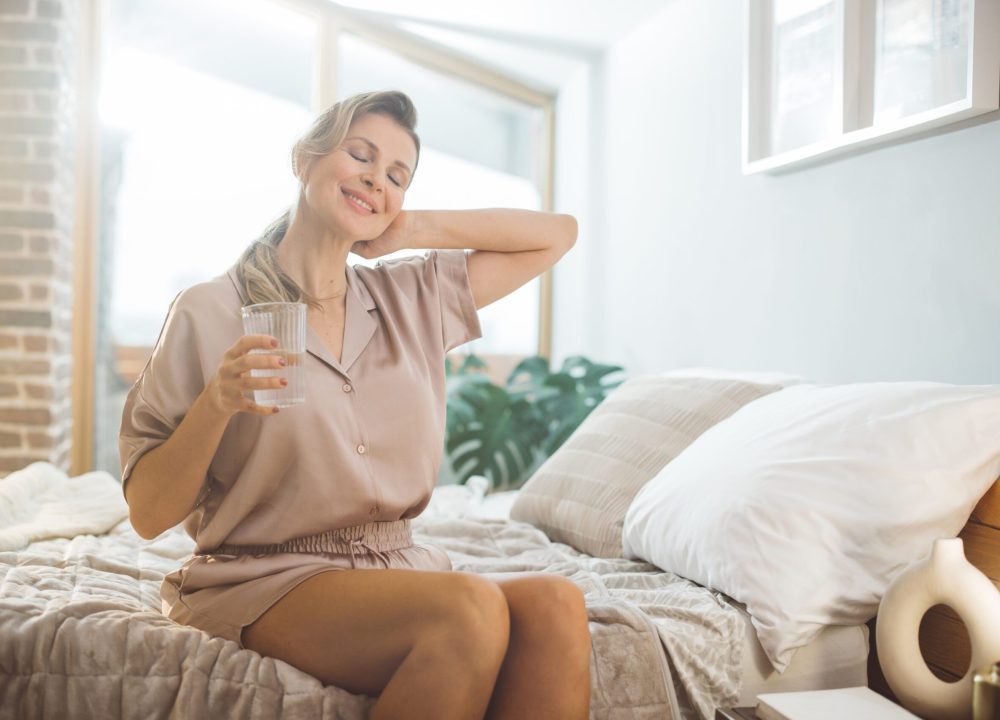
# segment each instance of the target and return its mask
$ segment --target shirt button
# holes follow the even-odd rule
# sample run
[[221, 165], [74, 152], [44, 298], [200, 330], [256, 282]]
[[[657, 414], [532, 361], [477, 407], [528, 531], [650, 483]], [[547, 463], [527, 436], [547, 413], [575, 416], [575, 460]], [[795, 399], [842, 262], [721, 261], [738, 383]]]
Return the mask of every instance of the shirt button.
[[362, 444], [357, 447], [358, 454], [364, 454], [366, 450], [365, 446]]
[[342, 388], [345, 393], [351, 391], [353, 387], [349, 384], [344, 384]]
[[374, 506], [369, 510], [369, 515], [373, 517], [377, 515], [379, 511], [379, 510], [378, 506]]

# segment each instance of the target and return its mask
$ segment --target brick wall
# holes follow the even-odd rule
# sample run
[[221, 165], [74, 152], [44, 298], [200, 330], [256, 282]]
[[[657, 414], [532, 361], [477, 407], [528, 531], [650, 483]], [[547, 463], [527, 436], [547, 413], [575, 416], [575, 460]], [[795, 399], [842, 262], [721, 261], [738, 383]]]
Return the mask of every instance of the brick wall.
[[79, 0], [0, 0], [0, 476], [38, 460], [47, 460], [69, 472], [72, 419], [71, 393], [73, 272], [75, 86], [79, 24]]

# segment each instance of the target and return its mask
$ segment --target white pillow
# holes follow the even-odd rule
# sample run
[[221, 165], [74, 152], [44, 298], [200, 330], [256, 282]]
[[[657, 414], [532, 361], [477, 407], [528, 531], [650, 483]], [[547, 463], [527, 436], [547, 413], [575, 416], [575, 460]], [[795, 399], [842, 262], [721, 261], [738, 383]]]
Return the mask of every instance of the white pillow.
[[825, 625], [856, 625], [871, 619], [890, 581], [909, 565], [927, 556], [934, 538], [955, 536], [967, 521], [974, 506], [1000, 474], [1000, 386], [957, 386], [934, 383], [876, 383], [833, 386], [798, 384], [753, 401], [700, 436], [641, 489], [627, 511], [623, 528], [624, 556], [639, 558], [726, 594], [746, 605], [764, 650], [777, 671], [783, 672], [796, 648], [809, 643]]

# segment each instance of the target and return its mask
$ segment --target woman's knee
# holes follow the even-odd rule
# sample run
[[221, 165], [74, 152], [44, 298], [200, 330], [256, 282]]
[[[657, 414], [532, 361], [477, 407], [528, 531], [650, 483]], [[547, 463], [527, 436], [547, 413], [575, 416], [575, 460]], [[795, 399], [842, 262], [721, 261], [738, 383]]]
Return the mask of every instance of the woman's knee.
[[567, 643], [590, 646], [590, 637], [584, 595], [577, 585], [565, 577], [553, 576], [540, 576], [519, 581], [517, 587], [507, 594], [512, 621], [516, 626], [541, 628], [548, 642], [559, 638]]
[[485, 659], [492, 657], [498, 661], [502, 659], [506, 651], [510, 633], [510, 620], [506, 598], [495, 582], [469, 573], [455, 573], [447, 596], [444, 600], [443, 623], [443, 635]]

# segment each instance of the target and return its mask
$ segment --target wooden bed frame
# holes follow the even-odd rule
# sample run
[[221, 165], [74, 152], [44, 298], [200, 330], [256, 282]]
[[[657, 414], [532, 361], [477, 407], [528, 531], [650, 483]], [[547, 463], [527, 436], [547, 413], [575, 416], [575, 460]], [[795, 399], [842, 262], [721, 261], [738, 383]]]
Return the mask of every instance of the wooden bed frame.
[[[920, 626], [919, 639], [922, 654], [932, 672], [940, 678], [952, 682], [960, 679], [968, 672], [971, 659], [971, 644], [964, 625], [950, 608], [939, 604], [927, 612]], [[976, 506], [969, 521], [960, 533], [967, 559], [984, 573], [1000, 588], [1000, 480], [998, 480]], [[894, 700], [878, 664], [875, 640], [875, 619], [868, 623], [870, 632], [869, 687]]]

